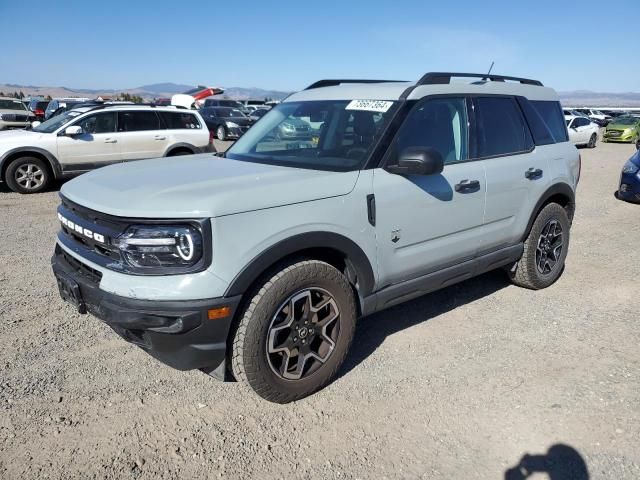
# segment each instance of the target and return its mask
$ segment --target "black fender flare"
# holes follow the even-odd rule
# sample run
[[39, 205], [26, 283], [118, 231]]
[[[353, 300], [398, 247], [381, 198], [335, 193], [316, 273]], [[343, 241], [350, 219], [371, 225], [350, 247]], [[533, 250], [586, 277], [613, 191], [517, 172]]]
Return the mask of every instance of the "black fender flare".
[[372, 292], [375, 281], [373, 269], [367, 256], [361, 248], [352, 240], [342, 235], [336, 233], [323, 231], [316, 231], [299, 234], [280, 241], [263, 251], [251, 260], [236, 276], [227, 289], [224, 297], [229, 297], [244, 294], [258, 277], [275, 264], [287, 257], [296, 253], [315, 248], [329, 249], [337, 252], [344, 256], [348, 269], [352, 269], [356, 283], [359, 295], [364, 297]]
[[541, 196], [531, 214], [524, 234], [521, 240], [524, 242], [528, 236], [534, 222], [538, 214], [546, 203], [552, 198], [559, 195], [567, 198], [570, 205], [575, 209], [575, 192], [567, 183], [561, 182], [563, 183], [557, 183], [548, 188]]
[[189, 150], [194, 153], [198, 153], [199, 149], [192, 145], [188, 143], [184, 142], [179, 142], [181, 143], [175, 143], [168, 147], [163, 156], [165, 157], [169, 156], [170, 152], [179, 148], [184, 148]]
[[0, 171], [3, 175], [6, 168], [5, 162], [10, 158], [17, 154], [24, 153], [26, 157], [30, 153], [34, 154], [34, 153], [44, 157], [47, 160], [56, 179], [60, 178], [63, 173], [62, 167], [56, 157], [46, 150], [38, 147], [24, 146], [21, 147], [17, 147], [7, 151], [0, 158]]

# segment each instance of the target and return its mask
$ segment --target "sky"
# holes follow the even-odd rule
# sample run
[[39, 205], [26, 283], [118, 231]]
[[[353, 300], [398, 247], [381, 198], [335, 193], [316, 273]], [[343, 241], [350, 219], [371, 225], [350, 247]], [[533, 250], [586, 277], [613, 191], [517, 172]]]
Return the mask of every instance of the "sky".
[[640, 90], [640, 72], [638, 20], [640, 14], [637, 0], [617, 0], [607, 11], [605, 2], [588, 0], [491, 1], [367, 0], [282, 0], [188, 1], [140, 0], [118, 1], [26, 1], [0, 0], [3, 46], [0, 61], [0, 83], [99, 89], [126, 89], [148, 84], [168, 82], [227, 87], [256, 87], [287, 91], [298, 90], [321, 78], [374, 78], [415, 80], [428, 71], [486, 72], [494, 60], [493, 73], [535, 78], [559, 91], [587, 90], [618, 93]]

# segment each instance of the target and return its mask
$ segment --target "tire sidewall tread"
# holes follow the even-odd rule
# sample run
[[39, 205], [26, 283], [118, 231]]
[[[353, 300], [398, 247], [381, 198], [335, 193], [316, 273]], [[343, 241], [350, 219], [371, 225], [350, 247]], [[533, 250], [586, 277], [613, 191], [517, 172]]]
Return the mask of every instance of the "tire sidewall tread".
[[[247, 306], [240, 316], [232, 338], [230, 363], [233, 375], [239, 380], [247, 384], [260, 396], [269, 401], [277, 403], [286, 403], [306, 397], [327, 385], [336, 375], [348, 352], [355, 331], [356, 311], [355, 299], [350, 285], [342, 273], [327, 263], [316, 260], [303, 260], [286, 266], [266, 280], [251, 297]], [[340, 310], [340, 332], [333, 352], [325, 364], [310, 376], [299, 380], [291, 381], [279, 378], [271, 370], [267, 360], [265, 348], [266, 336], [274, 313], [284, 300], [295, 292], [312, 286], [326, 289], [333, 296]]]

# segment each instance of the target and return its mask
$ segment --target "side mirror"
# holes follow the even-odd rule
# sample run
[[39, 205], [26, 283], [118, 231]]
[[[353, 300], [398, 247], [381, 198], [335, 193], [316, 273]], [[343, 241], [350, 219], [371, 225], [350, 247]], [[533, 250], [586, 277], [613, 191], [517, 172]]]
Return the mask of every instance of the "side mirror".
[[34, 128], [35, 128], [41, 124], [41, 122], [39, 121], [35, 121], [31, 122], [31, 127]]
[[397, 164], [387, 166], [386, 170], [391, 173], [401, 175], [431, 175], [441, 173], [444, 167], [444, 161], [442, 156], [436, 149], [429, 147], [408, 147], [401, 152]]
[[67, 127], [64, 131], [64, 135], [67, 136], [75, 136], [83, 134], [83, 130], [81, 126], [69, 126], [71, 127]]

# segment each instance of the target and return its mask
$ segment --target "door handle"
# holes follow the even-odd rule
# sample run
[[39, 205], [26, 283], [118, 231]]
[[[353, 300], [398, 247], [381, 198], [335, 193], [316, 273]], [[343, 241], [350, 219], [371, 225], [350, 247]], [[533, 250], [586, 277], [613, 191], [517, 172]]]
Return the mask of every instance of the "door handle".
[[470, 191], [474, 191], [480, 188], [480, 182], [477, 180], [470, 180], [466, 179], [461, 181], [455, 185], [455, 191], [457, 192], [464, 193]]
[[528, 179], [532, 180], [536, 179], [541, 178], [543, 174], [543, 170], [539, 169], [529, 168], [525, 173], [525, 177]]
[[117, 139], [114, 139], [109, 138], [105, 139], [104, 143], [117, 143]]
[[165, 140], [166, 138], [166, 136], [162, 136], [158, 135], [156, 137], [155, 135], [155, 140]]

